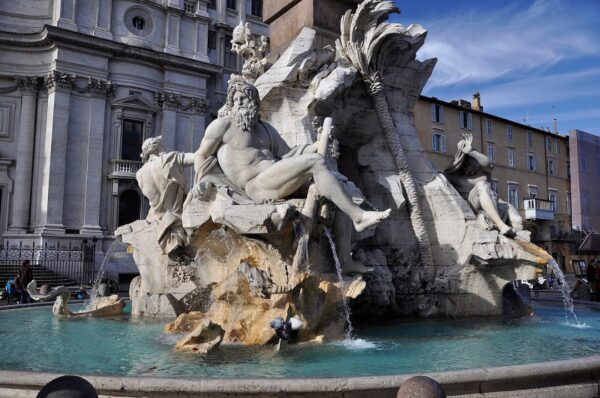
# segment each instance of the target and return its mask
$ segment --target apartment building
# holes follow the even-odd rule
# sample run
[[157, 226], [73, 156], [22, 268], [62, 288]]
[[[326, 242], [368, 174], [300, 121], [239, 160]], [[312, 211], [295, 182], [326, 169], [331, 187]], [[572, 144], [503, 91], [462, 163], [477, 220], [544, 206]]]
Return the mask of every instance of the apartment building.
[[268, 26], [262, 22], [262, 0], [20, 0], [0, 2], [0, 240], [73, 243], [89, 239], [97, 241], [98, 259], [112, 240], [112, 233], [120, 225], [145, 217], [148, 205], [135, 180], [135, 173], [141, 165], [139, 153], [143, 139], [161, 134], [167, 150], [193, 151], [199, 145], [205, 129], [225, 100], [226, 85], [230, 74], [241, 69], [241, 61], [229, 48], [233, 29], [241, 22], [248, 22], [254, 34], [268, 35]]
[[572, 130], [569, 135], [571, 174], [572, 221], [574, 232], [574, 238], [576, 249], [577, 259], [588, 262], [593, 258], [597, 259], [600, 255], [600, 137], [580, 130]]
[[465, 133], [473, 134], [473, 147], [488, 156], [494, 163], [492, 188], [498, 196], [514, 205], [520, 212], [528, 229], [532, 231], [532, 240], [552, 254], [562, 267], [570, 265], [570, 214], [571, 210], [570, 195], [568, 138], [559, 134], [518, 123], [484, 112], [480, 96], [477, 92], [471, 102], [463, 100], [448, 102], [432, 97], [421, 96], [415, 107], [415, 121], [421, 144], [436, 168], [441, 172], [450, 164], [457, 150], [457, 144]]
[[569, 139], [571, 159], [571, 176], [573, 188], [572, 190], [573, 228], [576, 230], [581, 230], [599, 233], [600, 231], [600, 137], [580, 130], [572, 130], [569, 135]]

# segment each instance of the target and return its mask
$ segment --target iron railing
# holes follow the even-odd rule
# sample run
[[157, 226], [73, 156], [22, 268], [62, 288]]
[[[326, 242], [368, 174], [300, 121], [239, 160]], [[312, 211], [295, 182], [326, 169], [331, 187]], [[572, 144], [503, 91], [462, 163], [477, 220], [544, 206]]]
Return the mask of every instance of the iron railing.
[[524, 200], [524, 205], [525, 215], [526, 219], [534, 219], [547, 220], [551, 221], [554, 220], [554, 215], [555, 211], [554, 206], [554, 202], [535, 198], [533, 199], [528, 199]]
[[43, 244], [39, 245], [17, 241], [6, 241], [0, 248], [0, 282], [4, 283], [10, 277], [16, 275], [25, 260], [29, 260], [32, 265], [33, 276], [38, 282], [38, 286], [45, 283], [52, 286], [80, 284], [87, 284], [94, 280], [95, 268], [95, 244], [84, 242], [80, 244], [56, 245]]

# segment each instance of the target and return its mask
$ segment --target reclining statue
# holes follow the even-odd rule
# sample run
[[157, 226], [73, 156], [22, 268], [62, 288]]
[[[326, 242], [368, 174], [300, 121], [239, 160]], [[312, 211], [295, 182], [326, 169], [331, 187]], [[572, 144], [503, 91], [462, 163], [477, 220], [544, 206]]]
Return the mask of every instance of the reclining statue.
[[215, 120], [207, 127], [203, 140], [195, 154], [196, 183], [190, 194], [193, 198], [202, 196], [205, 186], [200, 182], [218, 165], [235, 189], [240, 190], [254, 202], [276, 201], [287, 198], [300, 188], [312, 177], [318, 193], [332, 202], [352, 220], [355, 229], [360, 232], [388, 217], [391, 210], [381, 211], [365, 211], [355, 204], [344, 190], [335, 174], [327, 167], [324, 157], [317, 153], [317, 143], [290, 148], [273, 127], [258, 117], [259, 97], [257, 89], [246, 81], [241, 76], [233, 75], [229, 82], [226, 105], [228, 114]]
[[487, 156], [473, 149], [472, 144], [473, 136], [469, 134], [463, 134], [463, 138], [458, 144], [458, 150], [452, 162], [443, 172], [459, 193], [470, 205], [489, 230], [496, 227], [502, 235], [509, 237], [515, 237], [517, 233], [523, 230], [522, 219], [514, 206], [498, 198], [496, 194], [491, 188], [491, 172], [493, 168], [493, 164]]

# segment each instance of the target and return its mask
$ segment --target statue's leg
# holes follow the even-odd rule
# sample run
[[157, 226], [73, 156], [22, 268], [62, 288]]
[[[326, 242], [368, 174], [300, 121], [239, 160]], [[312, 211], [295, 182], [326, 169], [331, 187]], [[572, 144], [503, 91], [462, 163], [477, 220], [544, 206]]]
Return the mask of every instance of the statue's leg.
[[330, 200], [352, 220], [356, 230], [360, 232], [366, 228], [379, 222], [389, 216], [390, 210], [382, 212], [374, 212], [364, 211], [354, 204], [344, 191], [336, 177], [327, 167], [323, 156], [316, 154], [305, 154], [283, 159], [277, 162], [246, 184], [245, 190], [254, 200], [281, 199], [290, 195], [299, 188], [312, 175], [319, 194]]
[[353, 246], [352, 243], [352, 237], [351, 220], [344, 214], [338, 211], [334, 213], [333, 228], [335, 236], [335, 241], [336, 249], [343, 267], [344, 274], [372, 272], [373, 268], [366, 266], [360, 262], [353, 259], [351, 254]]
[[504, 212], [506, 212], [506, 215], [510, 223], [510, 226], [516, 231], [523, 231], [523, 220], [518, 211], [513, 205], [501, 199], [498, 199], [498, 207]]
[[492, 193], [488, 183], [481, 181], [474, 186], [471, 196], [469, 196], [469, 200], [475, 203], [471, 203], [476, 209], [480, 209], [485, 212], [488, 217], [493, 221], [498, 228], [501, 234], [508, 236], [514, 236], [516, 232], [503, 221], [498, 211], [496, 203], [493, 199]]

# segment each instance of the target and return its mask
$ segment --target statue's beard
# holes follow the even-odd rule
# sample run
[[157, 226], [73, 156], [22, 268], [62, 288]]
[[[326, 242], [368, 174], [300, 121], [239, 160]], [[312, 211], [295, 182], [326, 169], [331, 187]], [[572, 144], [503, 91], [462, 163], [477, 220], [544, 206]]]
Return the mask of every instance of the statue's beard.
[[234, 112], [233, 115], [234, 120], [238, 128], [245, 132], [250, 132], [256, 123], [258, 116], [258, 110], [256, 104], [251, 104], [243, 108], [238, 109], [237, 112]]

